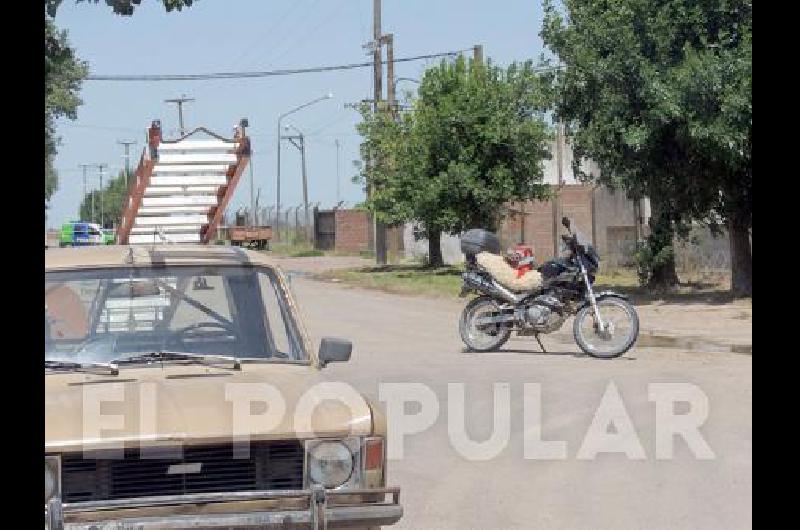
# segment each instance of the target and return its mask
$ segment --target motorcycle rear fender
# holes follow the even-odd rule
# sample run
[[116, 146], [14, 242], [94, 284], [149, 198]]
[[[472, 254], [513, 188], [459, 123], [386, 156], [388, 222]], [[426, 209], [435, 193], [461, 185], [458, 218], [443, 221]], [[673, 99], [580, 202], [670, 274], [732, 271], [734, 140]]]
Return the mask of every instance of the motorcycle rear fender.
[[[595, 293], [596, 302], [606, 298], [618, 298], [629, 302], [629, 297], [625, 295], [611, 291], [604, 291]], [[582, 301], [576, 312], [591, 304], [590, 300], [586, 299]]]

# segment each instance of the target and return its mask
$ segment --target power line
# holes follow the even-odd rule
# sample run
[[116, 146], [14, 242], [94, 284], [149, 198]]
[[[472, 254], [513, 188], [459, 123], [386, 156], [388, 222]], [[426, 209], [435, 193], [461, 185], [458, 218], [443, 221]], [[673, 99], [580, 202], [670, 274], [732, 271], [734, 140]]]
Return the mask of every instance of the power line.
[[130, 132], [142, 132], [138, 129], [125, 127], [109, 126], [86, 124], [79, 124], [68, 122], [61, 122], [58, 127], [77, 128], [100, 130], [108, 130]]
[[[190, 81], [212, 79], [231, 79], [254, 78], [334, 71], [348, 70], [360, 68], [373, 67], [374, 63], [370, 62], [354, 63], [342, 65], [328, 66], [294, 69], [281, 69], [266, 71], [236, 72], [223, 72], [200, 74], [144, 74], [128, 75], [124, 74], [118, 75], [90, 75], [86, 77], [86, 81]], [[407, 62], [458, 55], [472, 48], [459, 50], [394, 59], [394, 62]], [[384, 65], [388, 61], [382, 61]]]
[[[258, 33], [256, 40], [249, 45], [244, 47], [244, 51], [235, 59], [229, 64], [238, 67], [244, 63], [250, 61], [250, 56], [255, 52], [260, 52], [261, 45], [268, 41], [262, 37], [265, 35], [276, 35], [278, 27], [302, 4], [298, 1], [292, 3], [291, 7], [287, 10], [267, 29]], [[197, 92], [215, 85], [212, 79], [197, 86], [194, 91]], [[242, 61], [247, 57], [247, 61]]]

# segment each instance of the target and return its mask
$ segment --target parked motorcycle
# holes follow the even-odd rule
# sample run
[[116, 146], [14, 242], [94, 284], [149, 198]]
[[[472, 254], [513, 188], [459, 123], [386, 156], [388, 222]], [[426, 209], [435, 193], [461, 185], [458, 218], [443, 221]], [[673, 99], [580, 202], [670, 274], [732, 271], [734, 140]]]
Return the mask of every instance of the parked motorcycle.
[[467, 259], [467, 271], [463, 273], [462, 297], [472, 292], [479, 295], [468, 303], [460, 316], [459, 329], [462, 340], [470, 350], [481, 352], [497, 350], [508, 341], [513, 331], [522, 336], [534, 336], [542, 349], [546, 351], [538, 335], [558, 331], [569, 316], [575, 315], [573, 326], [574, 339], [582, 351], [595, 358], [616, 358], [630, 349], [638, 338], [639, 322], [637, 312], [624, 295], [610, 291], [595, 293], [592, 287], [600, 260], [598, 253], [578, 231], [572, 233], [570, 220], [564, 216], [562, 223], [569, 233], [561, 236], [567, 248], [566, 254], [544, 263], [536, 269], [542, 276], [541, 284], [535, 289], [525, 292], [513, 292], [495, 279], [490, 272], [478, 264], [475, 257], [479, 252], [499, 253], [499, 241], [495, 235], [485, 230], [471, 230], [463, 235], [461, 245]]

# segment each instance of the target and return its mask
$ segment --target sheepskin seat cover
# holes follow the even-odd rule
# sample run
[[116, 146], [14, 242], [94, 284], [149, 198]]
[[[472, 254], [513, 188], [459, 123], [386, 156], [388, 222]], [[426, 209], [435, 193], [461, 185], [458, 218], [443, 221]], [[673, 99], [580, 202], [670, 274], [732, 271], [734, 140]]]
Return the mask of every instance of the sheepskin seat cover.
[[541, 286], [542, 282], [541, 274], [535, 270], [531, 270], [518, 277], [518, 271], [513, 267], [500, 255], [484, 252], [476, 254], [476, 259], [477, 263], [493, 276], [499, 283], [512, 291], [518, 292], [533, 290]]

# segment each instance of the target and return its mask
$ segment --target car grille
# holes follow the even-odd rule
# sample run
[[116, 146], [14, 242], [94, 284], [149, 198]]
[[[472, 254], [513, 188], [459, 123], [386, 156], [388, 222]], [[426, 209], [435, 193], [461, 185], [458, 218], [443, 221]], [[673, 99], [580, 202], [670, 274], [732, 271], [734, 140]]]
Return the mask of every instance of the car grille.
[[[62, 498], [64, 502], [74, 502], [131, 498], [149, 496], [257, 490], [301, 489], [303, 482], [303, 449], [299, 441], [250, 443], [249, 455], [231, 445], [195, 446], [184, 447], [181, 456], [173, 447], [170, 454], [154, 453], [152, 449], [140, 454], [139, 450], [131, 450], [111, 459], [107, 453], [88, 453], [66, 454], [62, 456]], [[176, 464], [184, 464], [194, 472], [176, 472]], [[173, 474], [168, 473], [172, 465]]]

